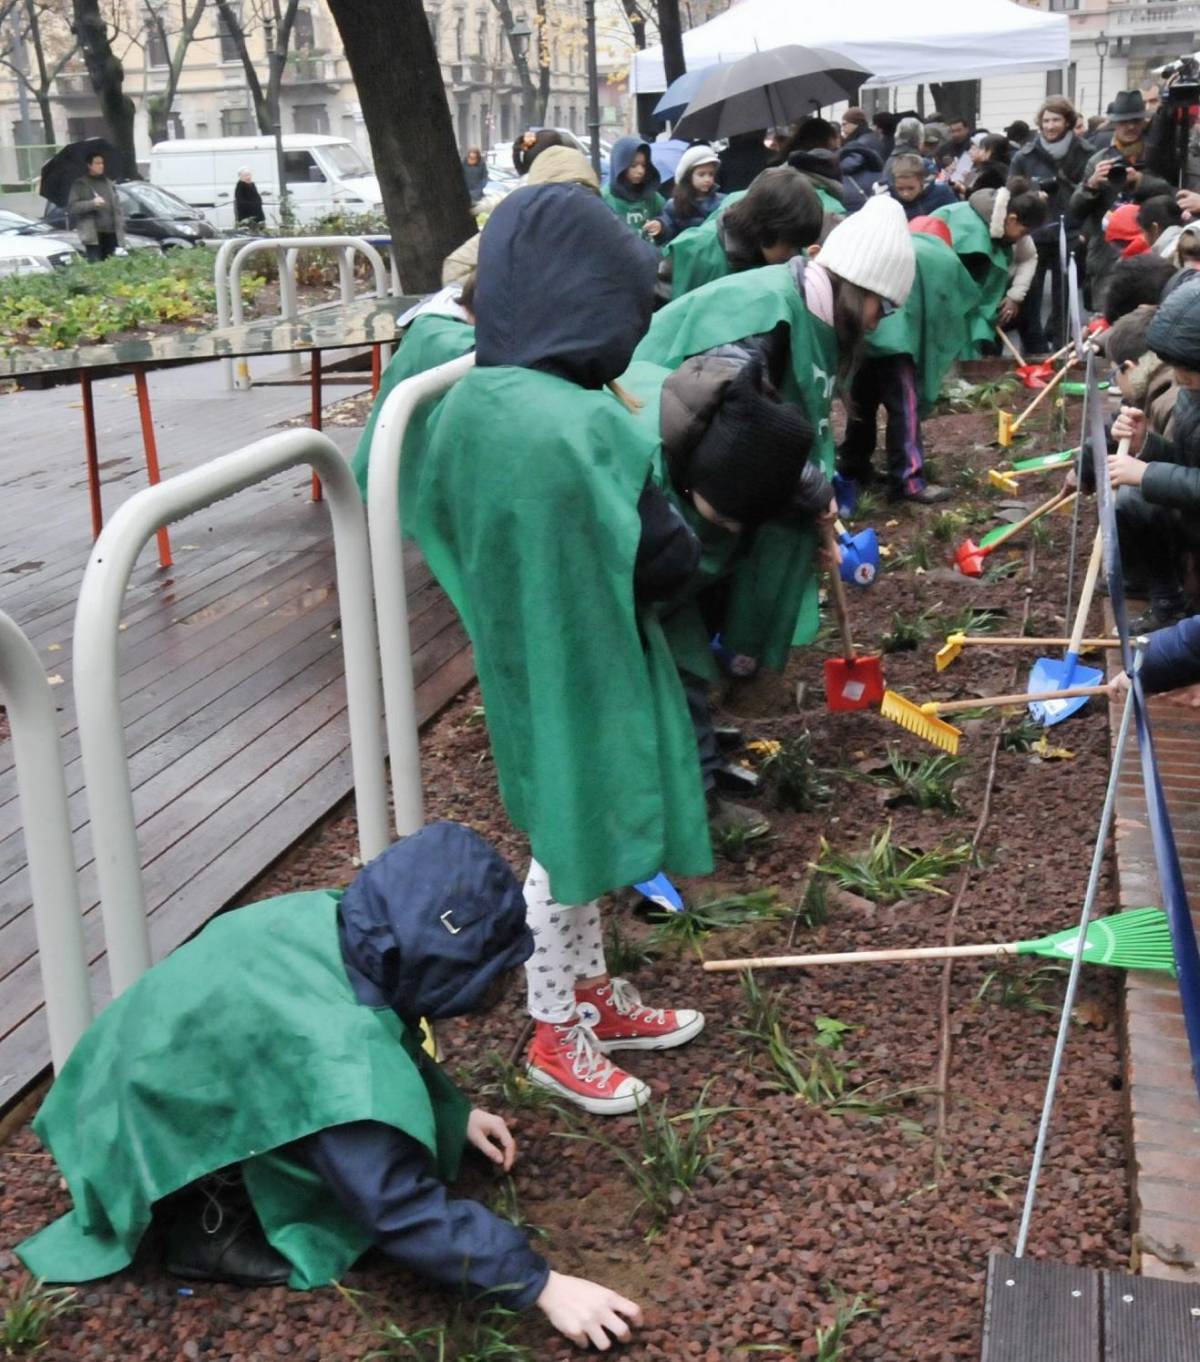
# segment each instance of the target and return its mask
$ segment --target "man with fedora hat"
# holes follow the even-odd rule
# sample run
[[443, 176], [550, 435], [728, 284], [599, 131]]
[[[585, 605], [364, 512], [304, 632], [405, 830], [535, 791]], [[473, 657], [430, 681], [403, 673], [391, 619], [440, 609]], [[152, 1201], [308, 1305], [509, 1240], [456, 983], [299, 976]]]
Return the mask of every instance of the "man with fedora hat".
[[[1108, 120], [1113, 130], [1112, 144], [1094, 153], [1085, 167], [1082, 182], [1071, 198], [1068, 215], [1080, 224], [1087, 243], [1086, 264], [1089, 305], [1098, 303], [1100, 283], [1117, 258], [1114, 248], [1105, 240], [1104, 223], [1107, 214], [1115, 204], [1146, 196], [1141, 191], [1150, 187], [1144, 172], [1145, 135], [1148, 119], [1144, 97], [1140, 90], [1120, 91], [1107, 109]], [[1161, 192], [1171, 193], [1164, 181]]]

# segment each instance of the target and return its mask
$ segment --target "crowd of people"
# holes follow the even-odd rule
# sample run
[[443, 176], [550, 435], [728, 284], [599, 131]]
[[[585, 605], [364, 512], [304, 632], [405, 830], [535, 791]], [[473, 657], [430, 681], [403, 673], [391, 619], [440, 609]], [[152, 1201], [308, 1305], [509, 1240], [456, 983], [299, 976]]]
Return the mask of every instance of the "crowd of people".
[[[950, 494], [925, 480], [921, 425], [955, 359], [977, 354], [1011, 326], [1042, 354], [1061, 329], [1060, 222], [1081, 265], [1124, 403], [1112, 424], [1109, 463], [1127, 569], [1150, 595], [1149, 625], [1182, 618], [1200, 475], [1200, 263], [1200, 198], [1154, 177], [1154, 128], [1143, 92], [1116, 97], [1105, 130], [1090, 130], [1061, 97], [1046, 100], [1031, 129], [985, 130], [847, 110], [839, 125], [808, 117], [781, 139], [756, 136], [684, 151], [666, 194], [648, 142], [618, 141], [604, 187], [584, 157], [548, 130], [518, 140], [523, 186], [489, 207], [485, 228], [446, 259], [446, 287], [415, 310], [378, 400], [401, 380], [473, 351], [475, 367], [408, 424], [402, 458], [401, 519], [470, 632], [503, 806], [532, 849], [523, 887], [497, 853], [465, 828], [441, 823], [399, 843], [365, 868], [348, 889], [293, 895], [224, 915], [102, 1012], [57, 1080], [36, 1122], [72, 1193], [74, 1211], [19, 1247], [24, 1263], [46, 1280], [84, 1280], [125, 1267], [157, 1224], [170, 1270], [189, 1277], [313, 1286], [333, 1280], [370, 1244], [431, 1279], [520, 1309], [536, 1304], [568, 1338], [603, 1349], [628, 1336], [639, 1307], [601, 1285], [557, 1274], [513, 1226], [445, 1189], [467, 1143], [507, 1171], [517, 1150], [503, 1119], [470, 1107], [419, 1045], [421, 1021], [485, 1012], [523, 965], [530, 1022], [527, 1080], [594, 1116], [629, 1114], [650, 1099], [636, 1057], [693, 1042], [707, 1019], [683, 1000], [646, 999], [606, 966], [602, 896], [657, 876], [709, 874], [714, 830], [763, 828], [762, 816], [720, 794], [721, 744], [710, 710], [711, 690], [774, 668], [817, 637], [819, 572], [838, 570], [838, 490], [881, 477], [891, 497], [926, 505]], [[1190, 619], [1153, 639], [1146, 674], [1156, 690], [1200, 677], [1200, 622]], [[365, 494], [377, 406], [352, 463]], [[886, 411], [885, 469], [874, 469], [880, 406]], [[835, 440], [834, 399], [849, 417]]]

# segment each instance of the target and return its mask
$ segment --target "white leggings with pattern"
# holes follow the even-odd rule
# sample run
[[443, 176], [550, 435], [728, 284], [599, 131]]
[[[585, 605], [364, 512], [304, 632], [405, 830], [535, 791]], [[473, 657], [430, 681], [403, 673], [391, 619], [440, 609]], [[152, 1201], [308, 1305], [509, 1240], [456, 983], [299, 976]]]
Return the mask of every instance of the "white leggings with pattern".
[[527, 920], [535, 941], [535, 950], [526, 965], [529, 1013], [535, 1020], [559, 1024], [569, 1022], [575, 1014], [575, 984], [578, 979], [598, 977], [605, 972], [604, 952], [600, 922], [600, 908], [597, 902], [576, 906], [560, 905], [551, 896], [547, 871], [533, 859], [524, 886]]

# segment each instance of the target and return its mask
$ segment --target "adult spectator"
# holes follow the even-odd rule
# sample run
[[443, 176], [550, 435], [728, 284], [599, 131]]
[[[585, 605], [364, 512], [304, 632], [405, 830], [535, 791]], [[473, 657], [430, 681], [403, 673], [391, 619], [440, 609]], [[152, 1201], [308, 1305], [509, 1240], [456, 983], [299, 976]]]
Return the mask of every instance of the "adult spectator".
[[1162, 299], [1165, 290], [1174, 273], [1172, 263], [1150, 252], [1122, 259], [1111, 269], [1103, 294], [1101, 311], [1104, 319], [1112, 325], [1142, 306], [1157, 306]]
[[1113, 138], [1113, 129], [1109, 126], [1107, 117], [1103, 115], [1090, 116], [1084, 123], [1081, 115], [1076, 125], [1076, 134], [1095, 151], [1111, 146]]
[[69, 219], [85, 247], [87, 260], [91, 262], [102, 261], [119, 250], [124, 252], [125, 241], [123, 217], [115, 184], [107, 178], [103, 154], [96, 153], [87, 159], [87, 174], [74, 181], [70, 192], [67, 208]]
[[244, 167], [239, 170], [234, 193], [235, 219], [238, 226], [243, 223], [262, 224], [266, 221], [262, 199], [253, 178], [253, 172], [248, 168]]
[[842, 148], [843, 152], [852, 146], [858, 150], [868, 148], [879, 158], [880, 169], [888, 154], [884, 140], [880, 133], [868, 125], [866, 113], [861, 108], [851, 107], [846, 110], [841, 119]]
[[[1132, 200], [1142, 187], [1144, 171], [1146, 119], [1144, 99], [1139, 90], [1119, 92], [1108, 110], [1108, 118], [1113, 127], [1113, 144], [1092, 154], [1084, 169], [1082, 182], [1071, 197], [1067, 211], [1072, 220], [1080, 224], [1086, 241], [1087, 302], [1093, 307], [1098, 300], [1101, 282], [1117, 256], [1105, 238], [1104, 219], [1116, 203]], [[1169, 192], [1169, 187], [1163, 184], [1162, 192]]]
[[953, 116], [948, 119], [947, 137], [942, 150], [954, 159], [948, 167], [948, 178], [953, 185], [965, 186], [972, 168], [970, 153], [973, 132], [972, 121], [960, 116]]
[[984, 188], [1002, 188], [1009, 178], [1010, 168], [1009, 164], [1010, 148], [1007, 138], [999, 134], [976, 134], [972, 141], [970, 152], [972, 168], [965, 187], [968, 194]]
[[879, 140], [878, 150], [884, 162], [893, 154], [897, 127], [900, 121], [899, 115], [888, 111], [881, 110], [874, 114], [872, 121], [873, 128]]
[[[1047, 223], [1032, 235], [1038, 258], [1037, 272], [1025, 303], [1024, 334], [1039, 343], [1032, 347], [1037, 354], [1063, 345], [1064, 289], [1060, 251], [1060, 223], [1066, 221], [1069, 247], [1074, 248], [1078, 230], [1069, 210], [1072, 199], [1082, 180], [1091, 154], [1074, 132], [1077, 114], [1067, 98], [1052, 95], [1043, 102], [1035, 119], [1039, 131], [1034, 139], [1012, 158], [1011, 173], [1035, 183], [1047, 197]], [[1048, 336], [1041, 323], [1045, 281], [1048, 275], [1051, 281], [1051, 306]]]
[[772, 150], [766, 146], [762, 130], [731, 135], [725, 150], [720, 153], [720, 168], [718, 180], [721, 190], [726, 193], [748, 189], [758, 174], [772, 162], [773, 156]]
[[464, 178], [472, 206], [476, 204], [484, 197], [489, 176], [489, 171], [479, 147], [471, 147], [462, 163]]
[[1152, 82], [1142, 87], [1142, 93], [1148, 117], [1154, 118], [1158, 113], [1162, 103], [1160, 85], [1156, 82]]
[[1004, 132], [1009, 141], [1011, 147], [1014, 154], [1023, 148], [1030, 139], [1031, 131], [1029, 124], [1022, 120], [1016, 120], [1005, 128]]
[[786, 163], [802, 173], [816, 189], [824, 191], [842, 204], [846, 212], [852, 212], [863, 205], [865, 195], [856, 183], [845, 179], [839, 161], [837, 147], [839, 136], [837, 127], [823, 118], [813, 116], [796, 123], [786, 151]]
[[902, 155], [915, 155], [923, 159], [924, 154], [923, 149], [925, 134], [924, 125], [920, 119], [906, 116], [900, 119], [895, 130], [892, 152], [885, 164], [885, 175], [890, 174], [893, 160]]

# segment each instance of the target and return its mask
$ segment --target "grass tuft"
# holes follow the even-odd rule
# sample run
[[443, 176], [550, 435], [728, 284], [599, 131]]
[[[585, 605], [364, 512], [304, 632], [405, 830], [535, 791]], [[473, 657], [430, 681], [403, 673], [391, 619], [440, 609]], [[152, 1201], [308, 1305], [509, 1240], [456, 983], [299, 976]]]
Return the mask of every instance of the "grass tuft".
[[[495, 1303], [474, 1311], [457, 1303], [447, 1321], [410, 1330], [382, 1313], [383, 1302], [335, 1282], [337, 1289], [365, 1323], [373, 1347], [363, 1355], [362, 1362], [477, 1362], [533, 1362], [533, 1355], [526, 1346], [515, 1341], [512, 1336], [521, 1323], [521, 1315]], [[378, 1310], [369, 1308], [365, 1302], [372, 1302]]]
[[924, 852], [910, 850], [891, 842], [891, 822], [873, 836], [867, 849], [856, 853], [834, 851], [826, 839], [822, 838], [820, 858], [814, 868], [820, 873], [832, 877], [841, 887], [878, 903], [887, 904], [921, 893], [947, 894], [937, 881], [970, 858], [970, 844]]
[[827, 780], [827, 772], [817, 764], [811, 753], [811, 734], [805, 729], [798, 734], [776, 741], [760, 741], [749, 745], [761, 758], [760, 771], [775, 809], [799, 812], [813, 811], [828, 801], [833, 790]]
[[902, 756], [897, 748], [889, 745], [887, 752], [887, 765], [872, 773], [872, 780], [895, 791], [888, 803], [908, 803], [924, 810], [939, 809], [953, 813], [962, 811], [953, 789], [965, 764], [965, 759], [945, 753], [938, 753], [918, 760]]
[[766, 889], [720, 898], [690, 907], [683, 913], [667, 913], [655, 910], [649, 916], [657, 924], [650, 940], [653, 945], [664, 946], [676, 943], [699, 951], [702, 942], [711, 932], [740, 927], [754, 922], [783, 920], [791, 915], [791, 909], [780, 904], [775, 890]]
[[25, 1277], [19, 1284], [9, 1285], [6, 1297], [0, 1297], [3, 1312], [0, 1316], [0, 1350], [6, 1358], [35, 1354], [48, 1346], [51, 1326], [61, 1317], [80, 1308], [76, 1291], [63, 1287], [48, 1288], [41, 1279]]

